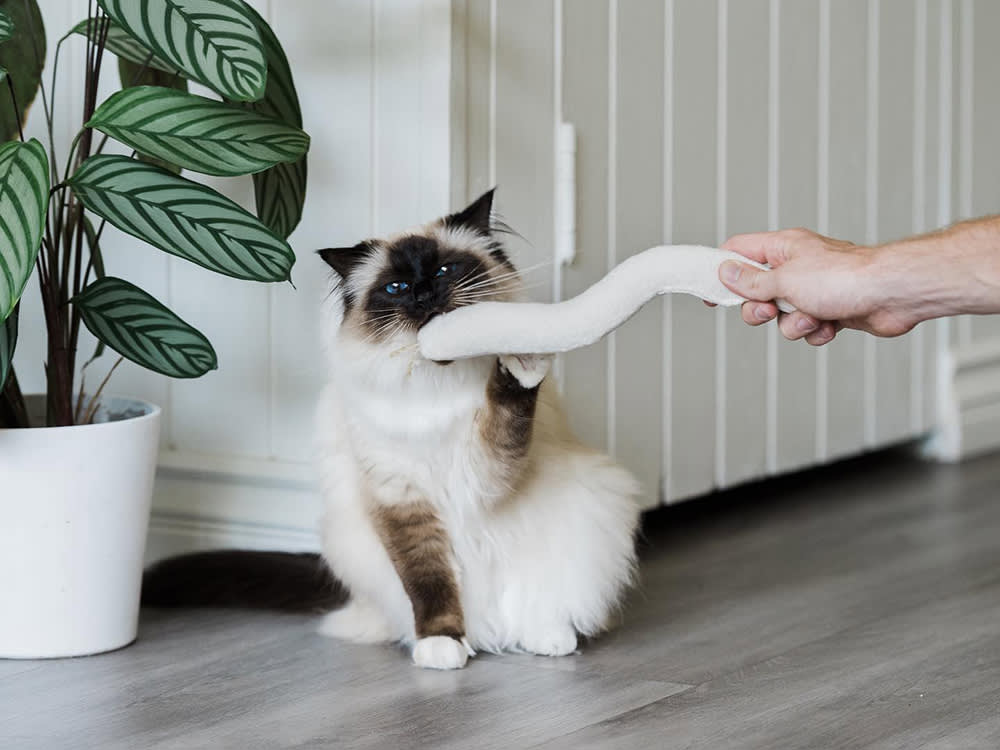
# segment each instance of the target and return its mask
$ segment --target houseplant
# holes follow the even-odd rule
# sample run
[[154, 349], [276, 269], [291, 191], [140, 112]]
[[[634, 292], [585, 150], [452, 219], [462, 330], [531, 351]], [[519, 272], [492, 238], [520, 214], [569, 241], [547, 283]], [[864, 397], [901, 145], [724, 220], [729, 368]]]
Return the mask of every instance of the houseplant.
[[[295, 255], [285, 240], [299, 220], [305, 195], [307, 136], [301, 129], [301, 115], [287, 59], [269, 25], [242, 0], [95, 0], [87, 17], [58, 41], [47, 90], [44, 84], [45, 31], [36, 0], [0, 0], [0, 144], [0, 513], [0, 588], [6, 616], [0, 619], [0, 656], [56, 656], [98, 652], [123, 645], [134, 639], [143, 553], [156, 452], [158, 409], [145, 403], [101, 396], [113, 364], [94, 393], [86, 393], [83, 374], [107, 349], [167, 377], [196, 378], [217, 367], [217, 357], [208, 339], [150, 295], [105, 267], [100, 241], [107, 223], [164, 251], [221, 274], [258, 282], [288, 281]], [[44, 315], [46, 394], [25, 398], [11, 363], [17, 338], [39, 333], [18, 329], [20, 299], [31, 276], [37, 279]], [[53, 133], [59, 53], [64, 44], [84, 44], [82, 124], [67, 153], [58, 153]], [[220, 176], [253, 175], [256, 216], [209, 188], [180, 174], [182, 170]], [[24, 112], [38, 93], [49, 143], [23, 138]], [[98, 105], [98, 83], [109, 52], [116, 56], [123, 88]], [[97, 337], [97, 349], [85, 364], [78, 355], [81, 324]], [[131, 156], [102, 153], [109, 137], [134, 150]], [[188, 80], [208, 87], [219, 99], [188, 93]]]

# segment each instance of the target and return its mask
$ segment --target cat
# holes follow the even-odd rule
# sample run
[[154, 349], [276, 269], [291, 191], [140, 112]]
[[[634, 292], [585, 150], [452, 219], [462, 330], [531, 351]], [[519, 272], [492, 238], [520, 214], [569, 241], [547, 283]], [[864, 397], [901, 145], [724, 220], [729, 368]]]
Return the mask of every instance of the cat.
[[323, 556], [351, 594], [346, 605], [326, 615], [320, 629], [326, 635], [362, 643], [400, 642], [408, 645], [417, 666], [440, 669], [462, 668], [477, 650], [559, 656], [576, 652], [579, 636], [591, 636], [607, 628], [635, 572], [634, 537], [639, 517], [636, 480], [607, 456], [582, 445], [572, 434], [549, 373], [550, 357], [530, 354], [435, 362], [421, 358], [415, 338], [421, 326], [437, 315], [483, 300], [522, 300], [524, 287], [492, 221], [492, 189], [461, 211], [394, 236], [319, 252], [334, 273], [322, 320], [329, 373], [318, 407], [319, 464], [325, 514], [322, 524]]
[[547, 376], [551, 358], [532, 354], [434, 362], [419, 356], [416, 334], [432, 317], [478, 301], [523, 299], [523, 283], [492, 222], [492, 189], [461, 211], [394, 236], [318, 253], [332, 270], [331, 287], [323, 308], [323, 342], [330, 372], [317, 409], [318, 465], [325, 510], [322, 526], [322, 563], [315, 555], [234, 551], [187, 555], [157, 563], [143, 577], [143, 604], [157, 606], [266, 606], [285, 610], [326, 612], [319, 632], [358, 643], [404, 643], [418, 666], [439, 669], [463, 668], [476, 650], [559, 656], [576, 652], [579, 636], [593, 636], [611, 625], [622, 597], [634, 577], [638, 482], [608, 456], [584, 446], [572, 435], [556, 389]]

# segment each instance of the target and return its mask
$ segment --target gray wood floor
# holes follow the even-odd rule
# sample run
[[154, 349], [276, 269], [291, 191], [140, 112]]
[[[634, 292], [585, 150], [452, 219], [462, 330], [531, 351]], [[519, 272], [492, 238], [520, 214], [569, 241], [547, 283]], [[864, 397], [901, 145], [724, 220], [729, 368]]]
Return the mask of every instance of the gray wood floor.
[[642, 588], [628, 601], [621, 629], [584, 647], [578, 656], [560, 659], [479, 656], [461, 673], [419, 671], [393, 648], [350, 646], [315, 636], [313, 618], [263, 613], [144, 611], [139, 642], [117, 653], [77, 660], [0, 663], [0, 748], [12, 750], [79, 748], [393, 748], [857, 748], [1000, 749], [1000, 458], [985, 458], [959, 467], [941, 467], [884, 455], [666, 510], [647, 520]]

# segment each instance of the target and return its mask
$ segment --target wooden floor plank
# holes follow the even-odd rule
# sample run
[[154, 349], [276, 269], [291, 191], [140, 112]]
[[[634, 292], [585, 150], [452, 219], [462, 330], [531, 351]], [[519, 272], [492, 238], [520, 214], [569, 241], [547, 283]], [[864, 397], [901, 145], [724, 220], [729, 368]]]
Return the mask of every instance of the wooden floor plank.
[[562, 659], [480, 655], [462, 672], [444, 673], [416, 670], [397, 648], [346, 645], [317, 636], [315, 618], [259, 612], [145, 611], [137, 644], [118, 652], [81, 659], [0, 663], [0, 747], [21, 750], [76, 748], [302, 748], [679, 747], [800, 748], [839, 747], [967, 749], [1000, 747], [1000, 474], [1000, 456], [956, 466], [932, 466], [896, 456], [878, 456], [668, 509], [647, 519], [641, 590], [627, 600], [620, 630], [584, 646], [581, 655]]
[[991, 721], [1000, 709], [1000, 569], [989, 584], [821, 639], [766, 661], [710, 681], [690, 691], [635, 710], [541, 745], [547, 748], [651, 748], [668, 736], [670, 748], [730, 747], [751, 748], [916, 748], [964, 732], [965, 748], [987, 748]]

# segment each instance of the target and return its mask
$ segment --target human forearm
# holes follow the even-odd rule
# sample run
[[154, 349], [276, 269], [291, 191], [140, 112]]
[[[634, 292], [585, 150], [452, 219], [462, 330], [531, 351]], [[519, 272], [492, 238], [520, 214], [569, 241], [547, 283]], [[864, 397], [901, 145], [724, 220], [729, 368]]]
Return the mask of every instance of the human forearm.
[[994, 216], [962, 222], [942, 230], [876, 247], [870, 271], [885, 296], [884, 309], [894, 309], [919, 321], [962, 313], [983, 314], [1000, 312], [1000, 217]]

